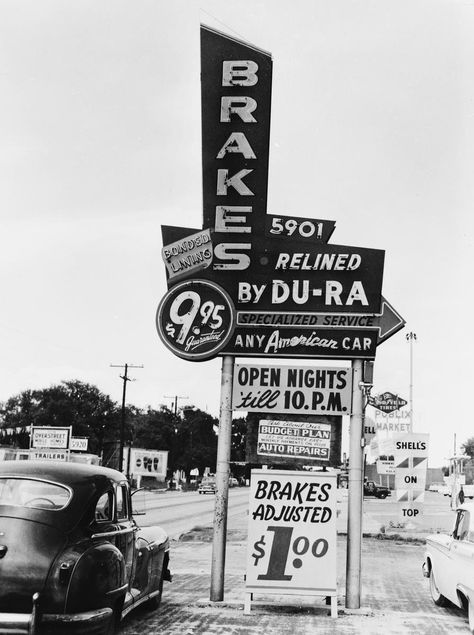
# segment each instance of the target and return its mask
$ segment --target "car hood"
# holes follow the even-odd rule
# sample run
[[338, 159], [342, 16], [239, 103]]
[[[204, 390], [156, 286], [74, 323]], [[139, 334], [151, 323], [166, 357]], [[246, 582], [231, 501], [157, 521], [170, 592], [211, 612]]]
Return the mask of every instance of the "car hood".
[[66, 544], [66, 534], [52, 526], [32, 520], [0, 516], [0, 557], [0, 583], [0, 612], [30, 612], [32, 604], [32, 595], [36, 592], [41, 593], [44, 588], [50, 568], [54, 560]]

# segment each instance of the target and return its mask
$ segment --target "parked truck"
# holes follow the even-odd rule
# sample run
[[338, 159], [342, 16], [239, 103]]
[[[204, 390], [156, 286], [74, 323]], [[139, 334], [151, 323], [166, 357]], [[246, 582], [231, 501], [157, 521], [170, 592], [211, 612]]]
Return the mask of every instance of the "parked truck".
[[364, 481], [364, 496], [374, 496], [381, 499], [385, 499], [386, 497], [391, 495], [390, 489], [381, 485], [377, 484], [373, 481]]

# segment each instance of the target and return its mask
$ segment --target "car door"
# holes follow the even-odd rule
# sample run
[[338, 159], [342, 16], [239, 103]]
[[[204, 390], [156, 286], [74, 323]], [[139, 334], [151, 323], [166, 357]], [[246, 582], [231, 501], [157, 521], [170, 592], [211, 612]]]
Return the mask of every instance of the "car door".
[[131, 513], [129, 483], [125, 481], [116, 485], [115, 490], [116, 511], [115, 516], [117, 530], [117, 534], [115, 543], [123, 555], [125, 564], [127, 579], [130, 588], [131, 582], [133, 578], [136, 558], [136, 554], [135, 535], [137, 528]]
[[459, 584], [470, 589], [474, 589], [474, 571], [473, 567], [474, 549], [474, 532], [470, 529], [471, 521], [471, 513], [467, 510], [458, 510], [458, 519], [453, 537], [453, 542], [451, 547], [454, 578], [451, 583], [454, 588], [453, 593], [456, 593], [456, 588]]
[[133, 574], [135, 544], [134, 539], [135, 524], [131, 518], [130, 507], [128, 499], [128, 482], [117, 486], [111, 483], [109, 488], [99, 497], [95, 507], [93, 533], [95, 538], [104, 537], [122, 552], [127, 585], [129, 585]]
[[457, 512], [454, 528], [449, 546], [444, 553], [443, 561], [439, 563], [435, 570], [436, 576], [436, 581], [439, 591], [447, 598], [456, 604], [459, 604], [456, 591], [457, 584], [459, 583], [460, 573], [462, 568], [463, 554], [463, 548], [461, 543], [466, 532], [467, 523], [469, 522], [469, 513], [462, 509]]

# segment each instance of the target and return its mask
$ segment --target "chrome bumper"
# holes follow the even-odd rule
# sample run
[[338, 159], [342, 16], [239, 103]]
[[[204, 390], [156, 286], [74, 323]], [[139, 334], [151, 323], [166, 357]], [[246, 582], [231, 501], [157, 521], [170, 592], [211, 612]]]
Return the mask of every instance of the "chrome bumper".
[[16, 613], [0, 613], [0, 633], [7, 635], [18, 635], [22, 634], [33, 635], [37, 632], [39, 594], [35, 593], [32, 598], [32, 610], [30, 614]]
[[33, 605], [31, 614], [23, 613], [0, 613], [0, 635], [37, 635], [43, 625], [47, 630], [48, 626], [57, 628], [64, 627], [64, 631], [74, 633], [75, 630], [83, 631], [84, 628], [106, 624], [112, 619], [113, 610], [108, 607], [86, 612], [71, 614], [39, 614], [38, 606], [39, 594], [35, 593], [33, 597]]

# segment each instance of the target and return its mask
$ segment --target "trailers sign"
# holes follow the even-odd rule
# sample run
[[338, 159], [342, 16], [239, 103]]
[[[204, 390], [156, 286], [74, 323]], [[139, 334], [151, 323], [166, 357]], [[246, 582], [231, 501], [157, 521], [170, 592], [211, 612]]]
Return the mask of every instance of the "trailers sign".
[[351, 398], [351, 372], [349, 368], [336, 367], [332, 368], [254, 365], [239, 365], [235, 365], [233, 389], [233, 409], [254, 412], [272, 412], [284, 414], [329, 415], [342, 415], [350, 412]]

